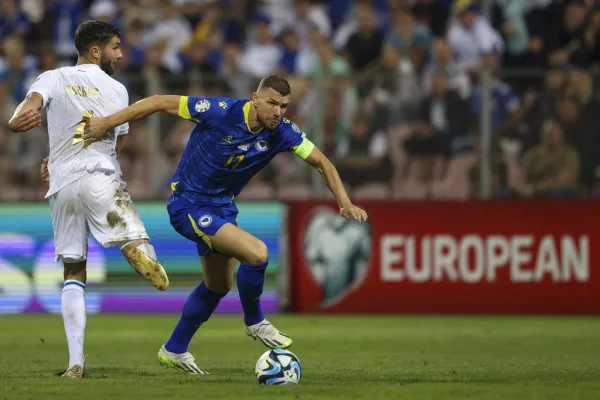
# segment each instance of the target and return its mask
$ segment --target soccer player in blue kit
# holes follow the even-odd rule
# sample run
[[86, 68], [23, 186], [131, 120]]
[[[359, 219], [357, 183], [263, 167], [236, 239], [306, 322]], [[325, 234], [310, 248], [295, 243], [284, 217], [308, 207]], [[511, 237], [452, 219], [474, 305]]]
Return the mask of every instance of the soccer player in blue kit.
[[237, 220], [238, 210], [234, 200], [253, 176], [268, 164], [279, 152], [292, 151], [319, 171], [336, 199], [343, 217], [361, 222], [367, 219], [367, 212], [352, 204], [345, 190], [335, 167], [295, 124], [283, 116], [290, 102], [291, 90], [286, 78], [276, 75], [270, 75], [261, 81], [251, 100], [169, 95], [157, 95], [142, 100], [110, 116], [90, 119], [84, 129], [83, 140], [94, 140], [115, 126], [150, 115], [158, 111], [166, 111], [196, 123], [172, 181], [172, 193], [167, 206], [171, 224], [179, 234], [196, 243], [203, 268], [204, 279], [189, 296], [183, 308], [181, 317], [170, 338], [159, 350], [158, 357], [161, 364], [194, 374], [203, 374], [188, 351], [188, 346], [197, 329], [210, 317], [220, 301], [231, 289], [237, 259], [241, 263], [237, 276], [237, 285], [244, 313], [245, 328], [247, 335], [260, 340], [269, 348], [288, 348], [293, 341], [266, 320], [260, 308], [260, 302], [268, 260], [268, 251], [264, 242], [238, 227]]

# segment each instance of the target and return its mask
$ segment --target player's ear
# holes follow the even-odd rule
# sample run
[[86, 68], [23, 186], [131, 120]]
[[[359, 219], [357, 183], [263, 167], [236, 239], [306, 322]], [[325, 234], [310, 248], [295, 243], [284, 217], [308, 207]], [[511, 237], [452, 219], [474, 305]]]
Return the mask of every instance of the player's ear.
[[256, 102], [258, 98], [258, 96], [256, 92], [253, 92], [252, 97], [252, 103], [255, 108], [256, 106]]
[[95, 45], [93, 45], [92, 47], [91, 45], [89, 52], [92, 57], [96, 60], [99, 60], [101, 55], [101, 52], [99, 47]]

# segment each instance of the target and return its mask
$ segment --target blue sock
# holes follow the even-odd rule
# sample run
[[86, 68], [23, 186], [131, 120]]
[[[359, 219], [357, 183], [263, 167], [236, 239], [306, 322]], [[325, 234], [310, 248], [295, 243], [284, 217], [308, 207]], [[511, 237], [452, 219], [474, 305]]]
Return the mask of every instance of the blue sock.
[[244, 321], [247, 326], [253, 325], [258, 323], [265, 319], [264, 315], [260, 307], [260, 297], [263, 291], [265, 273], [268, 263], [268, 261], [263, 264], [257, 265], [241, 264], [238, 270], [237, 277], [237, 285], [244, 313]]
[[203, 280], [188, 297], [184, 305], [181, 317], [171, 336], [164, 347], [170, 352], [177, 353], [185, 353], [192, 338], [201, 324], [207, 321], [216, 308], [220, 301], [226, 294], [214, 292], [207, 288]]

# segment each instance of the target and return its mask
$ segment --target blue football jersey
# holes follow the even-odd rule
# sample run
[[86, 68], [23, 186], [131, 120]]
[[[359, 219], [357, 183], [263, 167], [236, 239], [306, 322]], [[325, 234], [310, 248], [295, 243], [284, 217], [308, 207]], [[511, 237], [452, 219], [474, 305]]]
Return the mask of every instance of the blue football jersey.
[[255, 133], [251, 131], [248, 124], [248, 117], [251, 101], [225, 98], [182, 96], [179, 105], [179, 115], [183, 118], [196, 122], [178, 167], [172, 179], [172, 190], [195, 203], [220, 205], [230, 203], [238, 195], [251, 179], [279, 153], [287, 151], [292, 151], [305, 160], [315, 146], [294, 123], [284, 117], [275, 129], [263, 128]]

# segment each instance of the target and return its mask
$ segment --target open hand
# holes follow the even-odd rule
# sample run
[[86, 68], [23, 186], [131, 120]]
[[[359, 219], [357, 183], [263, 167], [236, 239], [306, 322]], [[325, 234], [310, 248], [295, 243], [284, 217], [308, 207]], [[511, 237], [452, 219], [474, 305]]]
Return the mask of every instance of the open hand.
[[346, 219], [354, 219], [360, 224], [367, 221], [367, 213], [360, 208], [351, 204], [347, 206], [340, 207], [340, 215]]

